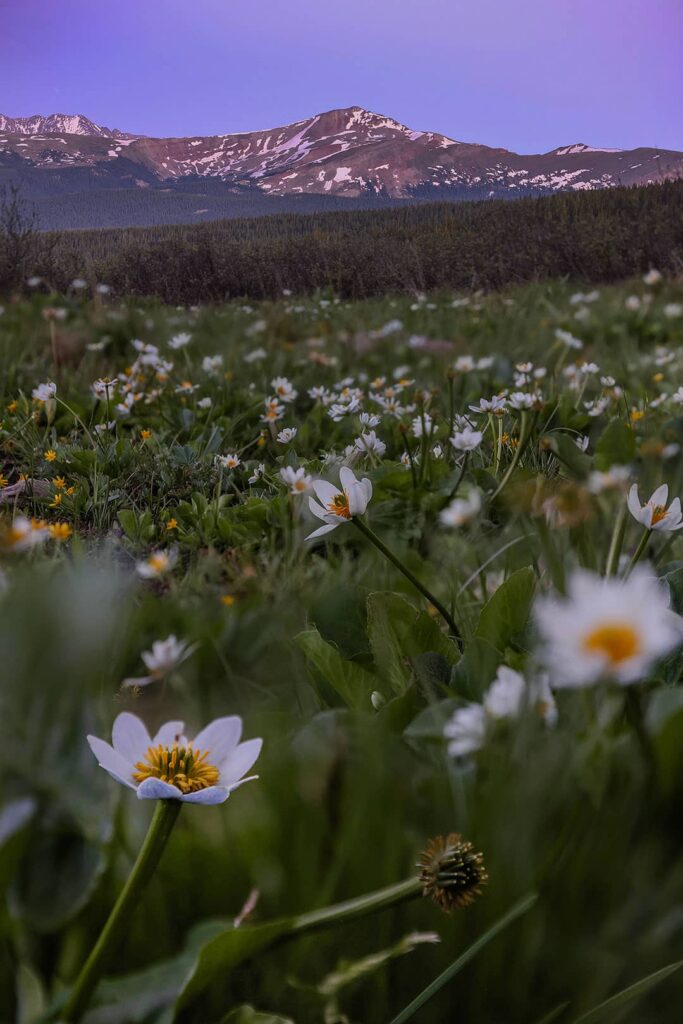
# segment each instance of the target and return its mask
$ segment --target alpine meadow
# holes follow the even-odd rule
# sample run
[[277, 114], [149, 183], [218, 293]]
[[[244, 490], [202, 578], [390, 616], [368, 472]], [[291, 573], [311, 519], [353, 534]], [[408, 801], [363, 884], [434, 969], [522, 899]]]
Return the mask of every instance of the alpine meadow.
[[[671, 44], [678, 12], [665, 0], [657, 22], [639, 0], [626, 13], [612, 0], [565, 14], [527, 0], [513, 22], [501, 0], [485, 0], [483, 13], [435, 0], [337, 13], [304, 0], [236, 12], [213, 0], [152, 11], [122, 0], [115, 11], [66, 0], [64, 22], [41, 0], [3, 10], [0, 121], [0, 920], [0, 1024], [679, 1024], [683, 979], [683, 137], [677, 143]], [[584, 41], [582, 79], [563, 87]], [[371, 105], [349, 107], [349, 77]], [[400, 120], [377, 113], [391, 91]], [[444, 131], [417, 131], [421, 115]], [[639, 54], [625, 80], [623, 54]]]

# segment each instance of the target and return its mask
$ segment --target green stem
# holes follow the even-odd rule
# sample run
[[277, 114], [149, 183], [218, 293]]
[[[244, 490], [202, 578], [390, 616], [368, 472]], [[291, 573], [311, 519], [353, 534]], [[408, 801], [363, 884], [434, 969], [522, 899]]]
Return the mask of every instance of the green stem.
[[354, 516], [351, 521], [378, 549], [413, 585], [440, 613], [448, 625], [459, 649], [463, 649], [462, 635], [454, 619], [448, 610], [406, 566], [399, 559], [362, 520]]
[[87, 1008], [94, 991], [107, 966], [107, 962], [120, 942], [132, 914], [139, 903], [146, 887], [158, 864], [182, 805], [180, 800], [164, 799], [158, 801], [146, 837], [130, 874], [93, 949], [76, 980], [70, 996], [59, 1018], [67, 1024], [76, 1024]]
[[342, 923], [386, 908], [419, 896], [423, 890], [423, 883], [419, 877], [413, 877], [365, 895], [300, 915], [293, 920], [293, 931], [299, 932], [303, 931], [308, 932], [326, 927], [333, 924]]
[[615, 574], [617, 570], [625, 533], [628, 512], [627, 505], [623, 504], [614, 524], [605, 571], [605, 576], [609, 578]]
[[651, 535], [653, 529], [646, 529], [643, 534], [630, 562], [625, 575], [626, 579], [629, 576], [633, 569], [644, 553]]
[[528, 422], [528, 413], [524, 410], [521, 415], [520, 434], [519, 442], [509, 466], [500, 483], [489, 499], [491, 503], [501, 494], [512, 475], [526, 447], [531, 436], [531, 430], [527, 430]]
[[466, 451], [464, 454], [463, 460], [459, 473], [452, 489], [448, 496], [448, 502], [452, 501], [455, 497], [459, 489], [465, 474], [469, 460], [470, 452]]

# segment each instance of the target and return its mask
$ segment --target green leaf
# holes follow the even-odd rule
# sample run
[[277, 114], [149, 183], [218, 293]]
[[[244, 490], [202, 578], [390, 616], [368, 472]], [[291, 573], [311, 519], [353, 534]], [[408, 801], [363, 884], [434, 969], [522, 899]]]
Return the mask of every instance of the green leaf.
[[303, 652], [349, 707], [368, 711], [371, 707], [370, 695], [377, 688], [374, 676], [355, 663], [344, 659], [336, 648], [323, 639], [317, 629], [313, 628], [297, 635], [294, 640]]
[[615, 1021], [614, 1012], [640, 998], [683, 966], [683, 961], [678, 961], [656, 971], [616, 994], [576, 1019], [572, 1024], [597, 1024], [601, 1021], [611, 1022]]
[[578, 448], [573, 435], [560, 431], [555, 431], [544, 436], [540, 440], [540, 446], [546, 448], [554, 453], [563, 465], [578, 479], [584, 479], [590, 471], [592, 464], [592, 459]]
[[450, 698], [438, 702], [425, 708], [417, 715], [406, 729], [404, 734], [408, 739], [420, 741], [443, 741], [443, 727], [457, 708], [462, 706], [462, 701], [457, 698]]
[[528, 620], [535, 589], [535, 573], [529, 566], [516, 571], [497, 589], [482, 610], [475, 633], [476, 637], [486, 641], [501, 653], [523, 632]]
[[138, 539], [138, 527], [136, 513], [130, 509], [120, 509], [117, 514], [118, 521], [125, 534], [130, 540], [135, 541]]
[[612, 420], [605, 429], [596, 445], [595, 456], [595, 467], [601, 471], [606, 471], [613, 465], [626, 465], [634, 459], [636, 452], [635, 436], [631, 428], [621, 420]]
[[450, 687], [461, 696], [469, 700], [480, 701], [485, 690], [495, 677], [502, 655], [489, 641], [479, 637], [475, 637], [466, 644], [465, 651], [460, 661], [454, 666], [451, 674]]

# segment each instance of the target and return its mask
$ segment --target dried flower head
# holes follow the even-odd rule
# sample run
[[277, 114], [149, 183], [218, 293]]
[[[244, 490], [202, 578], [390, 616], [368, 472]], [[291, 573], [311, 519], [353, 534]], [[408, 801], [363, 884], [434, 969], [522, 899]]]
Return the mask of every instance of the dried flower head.
[[456, 833], [451, 833], [446, 836], [439, 836], [431, 839], [420, 857], [418, 864], [421, 870], [420, 877], [423, 884], [423, 895], [430, 897], [447, 913], [470, 904], [481, 894], [481, 886], [487, 883], [488, 877], [483, 861], [483, 854], [474, 850], [473, 844]]

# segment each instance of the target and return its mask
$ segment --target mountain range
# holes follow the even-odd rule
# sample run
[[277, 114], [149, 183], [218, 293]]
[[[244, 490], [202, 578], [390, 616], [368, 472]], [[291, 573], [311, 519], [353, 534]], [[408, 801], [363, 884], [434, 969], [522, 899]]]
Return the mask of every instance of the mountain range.
[[604, 149], [576, 142], [543, 154], [521, 155], [505, 149], [455, 140], [437, 133], [412, 130], [395, 120], [357, 106], [325, 112], [287, 126], [255, 132], [176, 138], [156, 138], [103, 127], [82, 115], [54, 114], [15, 118], [0, 115], [0, 182], [15, 181], [36, 205], [42, 227], [193, 221], [254, 212], [386, 205], [435, 199], [458, 200], [542, 195], [560, 191], [647, 184], [683, 175], [683, 153], [646, 147], [630, 150]]

